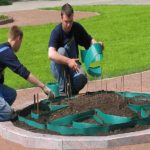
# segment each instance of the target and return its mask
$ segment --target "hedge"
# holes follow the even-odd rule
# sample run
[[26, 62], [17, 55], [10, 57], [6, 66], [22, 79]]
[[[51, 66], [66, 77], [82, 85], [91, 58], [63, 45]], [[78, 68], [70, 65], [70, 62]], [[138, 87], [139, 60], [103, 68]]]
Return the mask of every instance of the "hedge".
[[0, 6], [5, 5], [11, 5], [12, 3], [12, 1], [10, 0], [0, 0]]

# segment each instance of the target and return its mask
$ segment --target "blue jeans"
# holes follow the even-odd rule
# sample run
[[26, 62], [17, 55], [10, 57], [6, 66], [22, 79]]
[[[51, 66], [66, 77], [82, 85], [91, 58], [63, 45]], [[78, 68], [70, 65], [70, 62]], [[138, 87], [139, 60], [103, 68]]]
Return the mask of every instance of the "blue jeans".
[[[84, 87], [87, 82], [87, 78], [85, 73], [81, 67], [80, 65], [80, 69], [79, 72], [76, 72], [72, 70], [68, 67], [64, 65], [60, 64], [55, 63], [57, 62], [51, 61], [51, 69], [54, 76], [58, 82], [59, 84], [59, 90], [60, 94], [65, 92], [65, 84], [64, 71], [66, 71], [66, 73], [70, 75], [71, 84], [72, 92], [73, 95], [78, 94], [79, 91]], [[67, 53], [66, 52], [65, 47], [64, 49], [63, 47], [58, 49], [58, 53], [61, 55], [68, 57]]]
[[11, 119], [13, 111], [12, 112], [11, 106], [15, 100], [16, 99], [16, 95], [17, 95], [15, 90], [5, 85], [1, 84], [0, 85], [0, 121], [7, 121]]

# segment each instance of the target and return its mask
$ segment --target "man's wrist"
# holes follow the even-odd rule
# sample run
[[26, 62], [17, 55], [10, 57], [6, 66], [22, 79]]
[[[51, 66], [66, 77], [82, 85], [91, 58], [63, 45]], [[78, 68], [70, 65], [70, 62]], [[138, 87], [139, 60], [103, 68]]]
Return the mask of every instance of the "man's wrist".
[[66, 63], [69, 67], [70, 62], [70, 58], [67, 58], [66, 61]]
[[43, 91], [46, 86], [43, 84], [39, 86]]

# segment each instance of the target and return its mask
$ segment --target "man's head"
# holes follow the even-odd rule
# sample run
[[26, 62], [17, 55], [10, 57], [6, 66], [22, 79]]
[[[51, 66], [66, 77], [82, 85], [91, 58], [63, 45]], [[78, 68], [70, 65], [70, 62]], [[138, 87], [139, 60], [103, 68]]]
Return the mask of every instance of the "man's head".
[[73, 22], [73, 19], [74, 11], [71, 5], [67, 3], [66, 4], [62, 6], [61, 11], [61, 18], [63, 30], [66, 32], [69, 32], [71, 30]]
[[11, 46], [15, 53], [16, 52], [18, 51], [20, 47], [22, 42], [23, 34], [22, 30], [17, 26], [16, 27], [15, 25], [11, 27], [8, 34], [8, 42], [9, 42]]

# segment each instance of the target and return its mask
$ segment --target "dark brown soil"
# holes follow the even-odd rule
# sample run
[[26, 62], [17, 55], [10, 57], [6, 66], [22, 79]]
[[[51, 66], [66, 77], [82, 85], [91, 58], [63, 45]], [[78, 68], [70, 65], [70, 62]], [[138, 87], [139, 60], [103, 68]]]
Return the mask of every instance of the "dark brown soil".
[[[132, 111], [127, 107], [129, 103], [136, 104], [141, 104], [146, 105], [150, 104], [150, 101], [136, 101], [133, 99], [128, 99], [118, 95], [113, 92], [106, 92], [102, 91], [104, 92], [92, 93], [88, 93], [80, 96], [73, 99], [63, 100], [60, 102], [55, 102], [51, 104], [56, 105], [62, 105], [66, 104], [70, 106], [64, 109], [60, 110], [59, 110], [51, 114], [47, 115], [40, 117], [40, 119], [36, 120], [36, 121], [40, 123], [46, 123], [49, 121], [57, 119], [65, 116], [68, 115], [84, 112], [90, 110], [92, 110], [96, 108], [100, 109], [101, 111], [107, 114], [115, 115], [119, 116], [134, 117], [140, 114], [137, 114]], [[108, 134], [115, 134], [129, 132], [146, 129], [146, 128], [150, 127], [146, 125], [144, 126], [142, 126], [137, 125], [133, 128], [128, 128], [120, 130], [116, 130]], [[53, 132], [51, 132], [47, 130], [42, 131], [44, 130], [35, 129], [18, 121], [14, 122], [15, 125], [28, 130], [35, 132], [40, 132], [45, 133], [56, 134]], [[32, 120], [34, 120], [36, 119], [32, 119], [30, 114], [31, 110], [36, 109], [32, 106], [29, 107], [29, 108], [22, 111], [21, 114], [22, 114], [28, 117], [25, 117]], [[96, 123], [96, 122], [90, 119], [89, 119], [84, 122]], [[37, 111], [35, 110], [34, 110], [35, 112]], [[27, 114], [28, 112], [28, 116]]]

